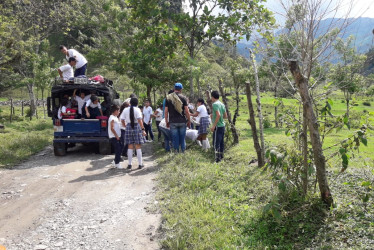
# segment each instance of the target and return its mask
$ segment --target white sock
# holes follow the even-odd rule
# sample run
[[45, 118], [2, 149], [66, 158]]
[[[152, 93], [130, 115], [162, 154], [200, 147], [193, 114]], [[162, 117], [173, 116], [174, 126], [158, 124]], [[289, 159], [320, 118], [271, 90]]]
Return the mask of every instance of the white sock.
[[140, 149], [136, 149], [138, 162], [139, 165], [143, 165], [142, 158], [142, 150]]
[[128, 156], [128, 165], [132, 165], [133, 150], [134, 149], [128, 149], [128, 154], [127, 152]]
[[208, 140], [204, 140], [202, 141], [203, 145], [203, 149], [209, 149], [210, 147], [209, 141]]

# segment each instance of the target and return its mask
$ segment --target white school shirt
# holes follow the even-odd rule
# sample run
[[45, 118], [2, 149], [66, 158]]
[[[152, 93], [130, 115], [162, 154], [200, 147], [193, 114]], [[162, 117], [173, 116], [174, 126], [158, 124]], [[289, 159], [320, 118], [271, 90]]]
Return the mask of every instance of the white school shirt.
[[62, 72], [63, 80], [69, 80], [69, 79], [74, 77], [73, 67], [69, 64], [65, 64], [67, 65], [64, 65], [58, 68]]
[[64, 106], [63, 106], [59, 108], [58, 113], [58, 119], [62, 119], [62, 113], [66, 113], [67, 112], [66, 109], [68, 109]]
[[[127, 125], [128, 127], [131, 123], [130, 116], [130, 107], [128, 107], [124, 109], [120, 117], [120, 120], [125, 120], [126, 127]], [[138, 123], [138, 119], [142, 119], [142, 115], [141, 111], [138, 107], [134, 107], [134, 122], [137, 123]]]
[[158, 112], [156, 116], [156, 121], [160, 121], [161, 122], [163, 118], [162, 119], [163, 115], [163, 111], [159, 108], [155, 110]]
[[76, 95], [74, 99], [76, 102], [77, 100], [78, 108], [78, 113], [81, 114], [82, 114], [82, 108], [85, 102], [86, 102], [90, 99], [91, 95], [88, 95], [83, 98], [85, 99], [83, 99], [79, 96]]
[[116, 137], [112, 131], [111, 128], [111, 122], [114, 121], [114, 129], [118, 137], [121, 137], [120, 123], [118, 117], [114, 116], [115, 115], [111, 115], [109, 118], [108, 123], [108, 134], [109, 138], [114, 138]]
[[97, 106], [100, 110], [101, 108], [101, 106], [99, 102], [96, 104], [92, 103], [91, 99], [88, 99], [86, 102], [86, 107], [96, 108]]
[[200, 118], [205, 117], [209, 117], [209, 115], [205, 106], [206, 105], [200, 105], [197, 109], [196, 111], [200, 113], [199, 114], [198, 117]]
[[143, 109], [144, 119], [144, 123], [147, 124], [152, 123], [151, 114], [152, 116], [153, 112], [152, 107], [148, 106], [149, 107], [144, 107]]
[[170, 130], [170, 128], [168, 128], [166, 122], [165, 123], [165, 118], [163, 118], [160, 123], [159, 126], [160, 127]]
[[76, 67], [77, 69], [83, 67], [86, 63], [87, 65], [87, 59], [80, 53], [76, 50], [74, 49], [70, 49], [66, 52], [68, 52], [68, 55], [66, 55], [66, 59], [69, 60], [70, 57], [75, 57], [77, 62], [76, 65]]

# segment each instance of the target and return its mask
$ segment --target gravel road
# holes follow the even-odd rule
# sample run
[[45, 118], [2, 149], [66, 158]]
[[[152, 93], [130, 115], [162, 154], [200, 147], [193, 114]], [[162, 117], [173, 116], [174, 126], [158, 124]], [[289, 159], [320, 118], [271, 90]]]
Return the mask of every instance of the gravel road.
[[10, 249], [159, 249], [157, 233], [160, 223], [161, 217], [155, 208], [155, 200], [157, 167], [152, 156], [152, 144], [147, 144], [143, 147], [145, 168], [140, 170], [122, 170], [109, 168], [113, 155], [104, 156], [92, 153], [92, 148], [80, 146], [70, 149], [66, 157], [54, 157], [52, 147], [47, 148], [24, 163], [11, 170], [0, 169], [0, 244]]

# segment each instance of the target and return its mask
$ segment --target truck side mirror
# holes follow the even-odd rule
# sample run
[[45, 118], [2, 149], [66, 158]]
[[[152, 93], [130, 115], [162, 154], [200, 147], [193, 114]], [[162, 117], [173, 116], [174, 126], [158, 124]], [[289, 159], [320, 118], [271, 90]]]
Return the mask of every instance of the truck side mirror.
[[51, 109], [51, 97], [47, 97], [47, 109], [48, 117], [52, 117], [53, 115]]

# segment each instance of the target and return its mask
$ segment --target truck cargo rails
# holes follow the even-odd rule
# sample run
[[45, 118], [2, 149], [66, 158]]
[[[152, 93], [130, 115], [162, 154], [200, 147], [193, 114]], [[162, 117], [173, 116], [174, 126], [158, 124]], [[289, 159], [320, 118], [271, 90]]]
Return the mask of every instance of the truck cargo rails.
[[[87, 144], [90, 143], [96, 143], [98, 150], [101, 154], [111, 154], [111, 145], [108, 136], [108, 120], [110, 108], [113, 104], [120, 105], [119, 96], [112, 86], [112, 82], [108, 80], [104, 83], [89, 84], [87, 83], [74, 83], [70, 84], [62, 83], [58, 83], [53, 86], [51, 90], [51, 95], [47, 99], [48, 116], [52, 117], [54, 128], [54, 138], [53, 142], [54, 152], [55, 156], [62, 156], [66, 155], [68, 147], [77, 143]], [[103, 112], [103, 116], [99, 116], [94, 119], [80, 118], [77, 103], [72, 96], [75, 90], [78, 97], [82, 92], [87, 96], [91, 94], [98, 96]], [[58, 111], [60, 107], [61, 100], [68, 96], [71, 101], [69, 110], [69, 115], [65, 116], [61, 119], [58, 118]]]

